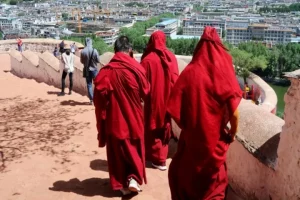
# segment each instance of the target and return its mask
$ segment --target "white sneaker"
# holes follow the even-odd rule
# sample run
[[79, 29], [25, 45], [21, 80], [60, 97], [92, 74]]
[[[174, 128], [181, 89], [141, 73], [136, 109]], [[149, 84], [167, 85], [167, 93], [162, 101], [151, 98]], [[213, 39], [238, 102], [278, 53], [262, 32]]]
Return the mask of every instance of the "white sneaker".
[[124, 188], [119, 191], [123, 194], [121, 195], [125, 196], [131, 194], [131, 192], [128, 188]]
[[162, 171], [163, 171], [167, 170], [167, 166], [163, 166], [155, 165], [153, 162], [152, 165], [153, 167]]
[[141, 190], [138, 183], [137, 182], [137, 181], [132, 178], [131, 178], [129, 182], [129, 186], [128, 189], [132, 192], [140, 192]]

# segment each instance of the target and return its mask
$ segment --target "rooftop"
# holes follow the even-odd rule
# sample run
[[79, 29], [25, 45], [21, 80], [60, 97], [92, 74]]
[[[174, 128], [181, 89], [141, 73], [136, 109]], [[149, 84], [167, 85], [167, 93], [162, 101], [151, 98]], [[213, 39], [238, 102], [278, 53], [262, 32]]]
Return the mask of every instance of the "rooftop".
[[155, 26], [166, 26], [173, 23], [177, 22], [177, 19], [171, 19], [164, 21], [156, 24]]

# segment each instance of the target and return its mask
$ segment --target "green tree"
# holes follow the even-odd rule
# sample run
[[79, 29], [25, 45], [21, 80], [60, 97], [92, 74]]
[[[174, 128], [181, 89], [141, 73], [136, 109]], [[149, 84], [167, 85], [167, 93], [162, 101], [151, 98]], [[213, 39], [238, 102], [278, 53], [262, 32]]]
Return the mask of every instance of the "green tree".
[[16, 0], [10, 0], [9, 3], [11, 5], [17, 5], [18, 1]]
[[183, 35], [183, 27], [179, 27], [177, 31], [177, 35]]
[[67, 20], [69, 15], [67, 14], [69, 13], [62, 13], [62, 16], [63, 20]]
[[202, 6], [198, 4], [194, 5], [193, 6], [193, 11], [196, 12], [201, 12], [203, 10], [203, 6]]
[[69, 40], [77, 42], [84, 44], [85, 44], [85, 38], [88, 37], [92, 38], [93, 43], [93, 47], [100, 53], [98, 54], [102, 54], [106, 52], [113, 52], [113, 47], [106, 44], [103, 39], [99, 38], [94, 35], [86, 35], [86, 37], [65, 37], [61, 39], [68, 40]]
[[230, 51], [230, 52], [233, 58], [233, 62], [235, 66], [237, 75], [243, 78], [245, 84], [247, 82], [246, 79], [250, 76], [250, 72], [256, 69], [260, 68], [265, 69], [267, 65], [267, 61], [266, 60], [263, 56], [255, 57], [250, 53], [247, 52], [239, 49], [237, 48], [235, 48]]
[[225, 38], [226, 36], [226, 30], [222, 30], [222, 38]]
[[24, 16], [25, 16], [25, 13], [23, 12], [22, 12], [18, 13], [18, 15], [19, 17]]
[[233, 49], [234, 48], [232, 44], [231, 44], [226, 41], [222, 43], [224, 44], [223, 45], [229, 50]]

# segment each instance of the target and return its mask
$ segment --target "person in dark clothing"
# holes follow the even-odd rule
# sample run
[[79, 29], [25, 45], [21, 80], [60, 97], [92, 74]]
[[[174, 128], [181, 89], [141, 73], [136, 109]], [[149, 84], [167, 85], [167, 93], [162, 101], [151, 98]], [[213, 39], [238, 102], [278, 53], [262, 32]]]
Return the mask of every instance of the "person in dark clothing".
[[64, 39], [59, 45], [59, 51], [61, 54], [62, 55], [64, 53], [65, 49], [64, 50], [65, 46]]
[[55, 47], [53, 54], [56, 58], [58, 55], [58, 49], [59, 48]]
[[97, 66], [100, 61], [98, 51], [92, 47], [92, 39], [90, 38], [86, 38], [86, 46], [81, 52], [80, 60], [81, 62], [84, 66], [83, 73], [83, 77], [87, 78], [86, 79], [88, 92], [88, 96], [90, 100], [90, 104], [93, 104], [93, 86], [92, 88], [93, 81], [97, 75], [98, 74], [98, 70]]

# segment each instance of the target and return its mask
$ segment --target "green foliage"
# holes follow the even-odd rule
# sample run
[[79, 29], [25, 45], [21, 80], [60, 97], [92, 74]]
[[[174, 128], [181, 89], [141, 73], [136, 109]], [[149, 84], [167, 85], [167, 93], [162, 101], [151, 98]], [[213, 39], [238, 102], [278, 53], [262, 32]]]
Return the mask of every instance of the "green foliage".
[[179, 27], [177, 31], [177, 35], [183, 35], [183, 27]]
[[225, 41], [224, 43], [223, 41], [223, 44], [229, 51], [235, 47], [231, 44]]
[[[246, 67], [248, 71], [253, 71], [259, 75], [270, 78], [282, 77], [283, 72], [287, 72], [294, 71], [300, 68], [300, 44], [294, 43], [290, 43], [286, 45], [278, 45], [270, 50], [261, 43], [253, 42], [248, 42], [246, 43], [240, 43], [237, 48], [237, 50], [233, 50], [233, 60], [237, 59], [236, 57], [240, 57], [244, 56], [248, 59], [246, 55], [240, 55], [240, 52], [235, 51], [243, 51], [251, 55], [252, 63], [253, 67]], [[224, 45], [232, 51], [233, 47], [228, 47], [229, 43]]]
[[145, 7], [145, 4], [137, 2], [128, 2], [130, 3], [126, 3], [125, 6], [128, 7]]
[[88, 37], [92, 38], [93, 43], [93, 47], [100, 53], [98, 54], [102, 54], [106, 52], [113, 52], [113, 48], [112, 46], [108, 46], [103, 40], [104, 39], [99, 38], [94, 35], [88, 35], [85, 37], [65, 37], [61, 39], [68, 40], [69, 40], [77, 42], [84, 44], [85, 44], [85, 38]]
[[226, 36], [226, 30], [222, 30], [222, 38], [225, 38]]
[[202, 6], [198, 4], [194, 5], [193, 6], [193, 11], [196, 12], [201, 12], [203, 10], [203, 6]]
[[169, 38], [167, 38], [167, 46], [170, 50], [171, 48], [175, 54], [180, 55], [192, 55], [196, 46], [197, 45], [199, 40], [194, 38], [195, 39], [179, 39], [173, 40]]
[[16, 0], [10, 0], [9, 3], [11, 5], [17, 5], [18, 1]]
[[284, 119], [284, 112], [281, 112], [277, 111], [276, 116], [282, 118], [280, 119]]
[[67, 20], [69, 15], [68, 13], [62, 13], [62, 18], [65, 20]]
[[244, 82], [246, 82], [246, 80], [249, 76], [251, 71], [255, 70], [259, 68], [264, 69], [267, 67], [267, 61], [265, 57], [263, 56], [256, 56], [250, 53], [243, 50], [237, 48], [233, 48], [230, 52], [232, 56], [234, 65], [235, 65], [237, 75], [238, 75], [244, 79]]
[[268, 12], [277, 13], [284, 13], [294, 11], [300, 11], [300, 3], [295, 3], [288, 6], [286, 5], [281, 5], [274, 7], [275, 6], [269, 7], [270, 6], [265, 6], [259, 9], [259, 12], [264, 13], [270, 13]]
[[25, 13], [23, 12], [21, 12], [16, 15], [20, 16], [18, 17], [25, 16]]
[[253, 56], [262, 56], [260, 55], [267, 57], [268, 55], [269, 50], [268, 50], [266, 46], [265, 47], [262, 43], [256, 42], [243, 42], [245, 43], [240, 43], [238, 46], [239, 49], [242, 50], [243, 50], [249, 53], [253, 54]]
[[138, 52], [143, 52], [144, 48], [145, 48], [148, 41], [148, 38], [143, 36], [145, 33], [147, 28], [149, 28], [153, 26], [157, 23], [158, 23], [161, 18], [172, 18], [175, 16], [171, 13], [166, 13], [155, 17], [143, 22], [138, 22], [134, 24], [132, 28], [121, 28], [120, 31], [120, 35], [124, 35], [128, 37], [131, 42], [132, 40], [133, 45], [133, 49]]

